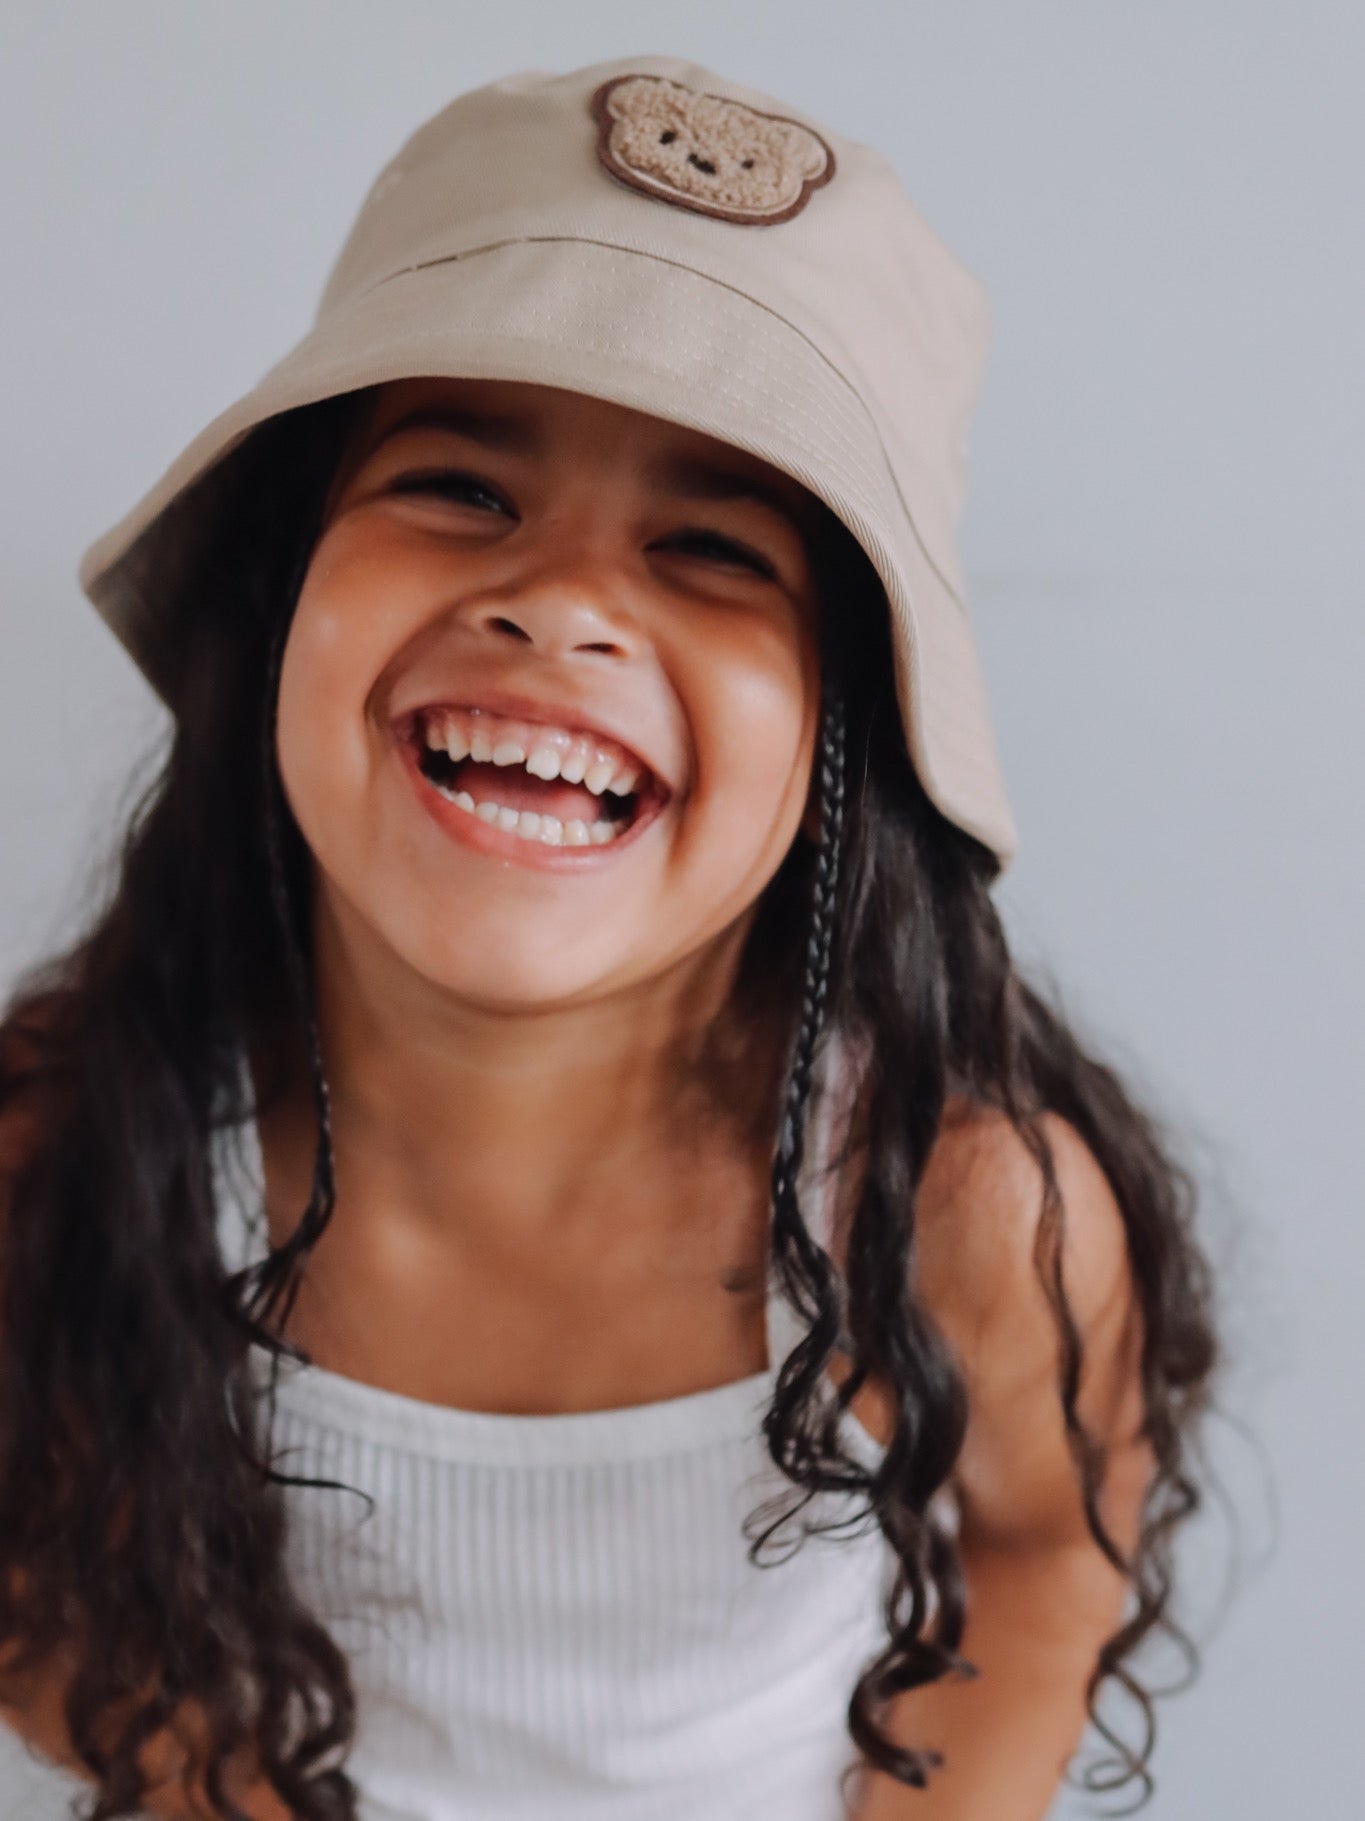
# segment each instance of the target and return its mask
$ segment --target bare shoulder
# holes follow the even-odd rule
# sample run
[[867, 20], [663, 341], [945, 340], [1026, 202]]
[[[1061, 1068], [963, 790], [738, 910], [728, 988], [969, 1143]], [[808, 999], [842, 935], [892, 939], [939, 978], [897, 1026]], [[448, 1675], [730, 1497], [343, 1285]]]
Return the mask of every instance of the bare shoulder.
[[[913, 1279], [917, 1296], [959, 1357], [970, 1402], [968, 1435], [955, 1477], [967, 1522], [999, 1541], [1070, 1541], [1087, 1534], [1065, 1430], [1058, 1383], [1063, 1339], [1036, 1263], [1044, 1191], [1043, 1169], [1004, 1113], [954, 1101], [926, 1168], [918, 1201]], [[1140, 1375], [1141, 1307], [1134, 1282], [1123, 1210], [1097, 1157], [1073, 1125], [1054, 1113], [1041, 1121], [1050, 1145], [1061, 1204], [1061, 1282], [1084, 1349], [1077, 1413], [1089, 1433], [1111, 1451], [1110, 1513], [1121, 1532], [1130, 1529], [1149, 1463], [1140, 1435], [1144, 1412]]]
[[[1042, 1294], [1034, 1261], [1043, 1207], [1044, 1178], [1040, 1165], [1006, 1116], [992, 1109], [954, 1101], [928, 1161], [919, 1193], [916, 1227], [916, 1279], [922, 1298], [952, 1330], [968, 1364], [979, 1353], [979, 1341], [1001, 1323], [1027, 1325]], [[1064, 1232], [1062, 1259], [1066, 1293], [1084, 1333], [1126, 1294], [1127, 1238], [1123, 1214], [1100, 1161], [1072, 1124], [1050, 1112], [1040, 1122], [1050, 1144], [1061, 1203]]]

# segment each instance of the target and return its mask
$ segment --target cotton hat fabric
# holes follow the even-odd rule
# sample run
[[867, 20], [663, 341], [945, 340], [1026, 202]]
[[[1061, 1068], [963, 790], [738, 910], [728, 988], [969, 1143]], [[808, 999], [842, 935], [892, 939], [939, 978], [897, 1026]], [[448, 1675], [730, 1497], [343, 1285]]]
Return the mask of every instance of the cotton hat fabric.
[[966, 489], [968, 426], [981, 386], [991, 332], [987, 293], [915, 209], [887, 158], [771, 97], [682, 58], [637, 55], [561, 74], [517, 73], [460, 96], [416, 130], [374, 181], [329, 276], [311, 329], [250, 391], [206, 426], [131, 511], [87, 549], [78, 571], [83, 589], [157, 691], [189, 603], [175, 585], [230, 508], [232, 456], [260, 423], [291, 408], [385, 381], [429, 375], [532, 382], [575, 390], [702, 431], [768, 461], [822, 500], [861, 543], [883, 584], [890, 610], [896, 691], [911, 761], [933, 803], [1009, 865], [1017, 849], [955, 536]]

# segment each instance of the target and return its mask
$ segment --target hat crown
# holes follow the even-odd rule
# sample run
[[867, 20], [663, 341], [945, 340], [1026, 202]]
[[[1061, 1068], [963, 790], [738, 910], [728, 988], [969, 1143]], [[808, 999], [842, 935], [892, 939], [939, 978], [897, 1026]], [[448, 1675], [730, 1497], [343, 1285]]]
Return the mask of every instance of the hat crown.
[[[515, 241], [564, 238], [589, 242], [674, 263], [739, 292], [794, 327], [836, 369], [873, 420], [901, 494], [937, 569], [960, 602], [967, 598], [954, 535], [966, 491], [969, 420], [979, 394], [990, 338], [990, 306], [984, 287], [940, 239], [910, 200], [888, 158], [760, 91], [736, 83], [693, 61], [658, 55], [614, 59], [564, 74], [520, 72], [459, 96], [414, 131], [376, 177], [330, 272], [316, 321], [400, 273]], [[786, 219], [734, 221], [633, 187], [615, 177], [599, 155], [593, 100], [605, 85], [637, 74], [801, 130], [831, 150], [834, 172]]]

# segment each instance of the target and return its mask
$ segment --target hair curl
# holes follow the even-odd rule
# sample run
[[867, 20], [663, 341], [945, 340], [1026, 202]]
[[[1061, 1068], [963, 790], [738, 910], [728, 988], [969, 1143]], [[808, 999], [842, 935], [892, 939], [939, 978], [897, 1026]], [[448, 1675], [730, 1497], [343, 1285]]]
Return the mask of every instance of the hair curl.
[[[163, 682], [174, 720], [169, 754], [130, 812], [105, 899], [80, 942], [25, 974], [0, 1021], [0, 1129], [41, 1133], [41, 1141], [1, 1155], [5, 1239], [0, 1272], [0, 1695], [60, 1655], [74, 1666], [63, 1700], [71, 1744], [99, 1786], [85, 1821], [133, 1815], [144, 1790], [138, 1751], [188, 1703], [204, 1716], [204, 1785], [217, 1813], [242, 1821], [222, 1778], [242, 1748], [302, 1821], [355, 1821], [357, 1790], [342, 1766], [358, 1717], [346, 1656], [292, 1589], [284, 1564], [284, 1485], [306, 1483], [276, 1471], [258, 1422], [248, 1343], [307, 1358], [278, 1332], [333, 1201], [329, 1108], [311, 1000], [307, 926], [309, 855], [284, 801], [272, 744], [278, 661], [341, 442], [363, 393], [286, 413], [254, 432], [214, 483], [231, 488], [224, 535], [174, 591], [188, 625]], [[1130, 1583], [1132, 1613], [1100, 1650], [1086, 1689], [1090, 1719], [1119, 1752], [1120, 1786], [1136, 1776], [1151, 1795], [1152, 1703], [1127, 1661], [1158, 1625], [1199, 1661], [1171, 1612], [1173, 1532], [1203, 1501], [1190, 1465], [1218, 1363], [1208, 1262], [1194, 1236], [1195, 1182], [1155, 1120], [1015, 968], [991, 894], [996, 857], [934, 807], [907, 759], [896, 703], [885, 599], [863, 551], [840, 530], [821, 568], [840, 610], [825, 616], [818, 843], [798, 837], [760, 901], [735, 990], [737, 1020], [786, 1031], [772, 1178], [772, 1256], [808, 1331], [781, 1371], [763, 1429], [770, 1454], [799, 1494], [792, 1516], [824, 1490], [861, 1492], [899, 1560], [885, 1646], [859, 1677], [848, 1707], [848, 1730], [867, 1763], [920, 1787], [939, 1755], [894, 1744], [878, 1720], [884, 1699], [959, 1669], [967, 1599], [956, 1543], [933, 1509], [965, 1437], [968, 1399], [955, 1359], [910, 1288], [917, 1190], [951, 1093], [1006, 1114], [1044, 1173], [1038, 1266], [1062, 1335], [1059, 1392], [1093, 1537]], [[1143, 1323], [1145, 1430], [1156, 1464], [1131, 1560], [1107, 1536], [1096, 1505], [1105, 1462], [1076, 1417], [1081, 1346], [1060, 1279], [1061, 1209], [1044, 1115], [1066, 1118], [1094, 1152], [1120, 1202]], [[210, 1147], [217, 1125], [252, 1115], [232, 1099], [243, 1045], [264, 1035], [294, 1043], [305, 1032], [319, 1127], [313, 1192], [294, 1234], [260, 1263], [229, 1275], [217, 1241]], [[850, 1233], [845, 1283], [804, 1225], [796, 1189], [814, 1073], [832, 1031], [855, 1038], [871, 1057], [860, 1110], [868, 1163]], [[896, 1430], [875, 1470], [842, 1451], [836, 1418], [873, 1373], [894, 1390]], [[1097, 1714], [1098, 1691], [1111, 1677], [1141, 1706], [1147, 1737], [1137, 1754]], [[825, 1371], [837, 1343], [854, 1366], [831, 1409]], [[750, 1540], [755, 1562], [774, 1525]]]

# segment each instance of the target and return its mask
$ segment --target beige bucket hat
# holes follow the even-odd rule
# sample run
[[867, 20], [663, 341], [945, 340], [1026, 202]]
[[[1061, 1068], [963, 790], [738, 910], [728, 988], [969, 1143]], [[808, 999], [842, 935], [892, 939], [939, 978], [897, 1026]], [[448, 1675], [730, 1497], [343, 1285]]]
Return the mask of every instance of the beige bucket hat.
[[177, 626], [166, 619], [176, 580], [231, 495], [223, 483], [232, 453], [264, 419], [294, 407], [380, 382], [424, 375], [530, 381], [576, 390], [709, 433], [782, 469], [823, 500], [861, 543], [884, 585], [892, 622], [896, 688], [911, 761], [933, 802], [1008, 864], [1017, 849], [954, 537], [966, 486], [968, 421], [979, 390], [991, 329], [986, 293], [911, 204], [887, 158], [765, 95], [680, 58], [640, 55], [561, 74], [515, 74], [458, 97], [413, 134], [375, 180], [330, 274], [311, 330], [251, 391], [208, 424], [128, 515], [91, 545], [80, 564], [80, 585], [155, 688]]

